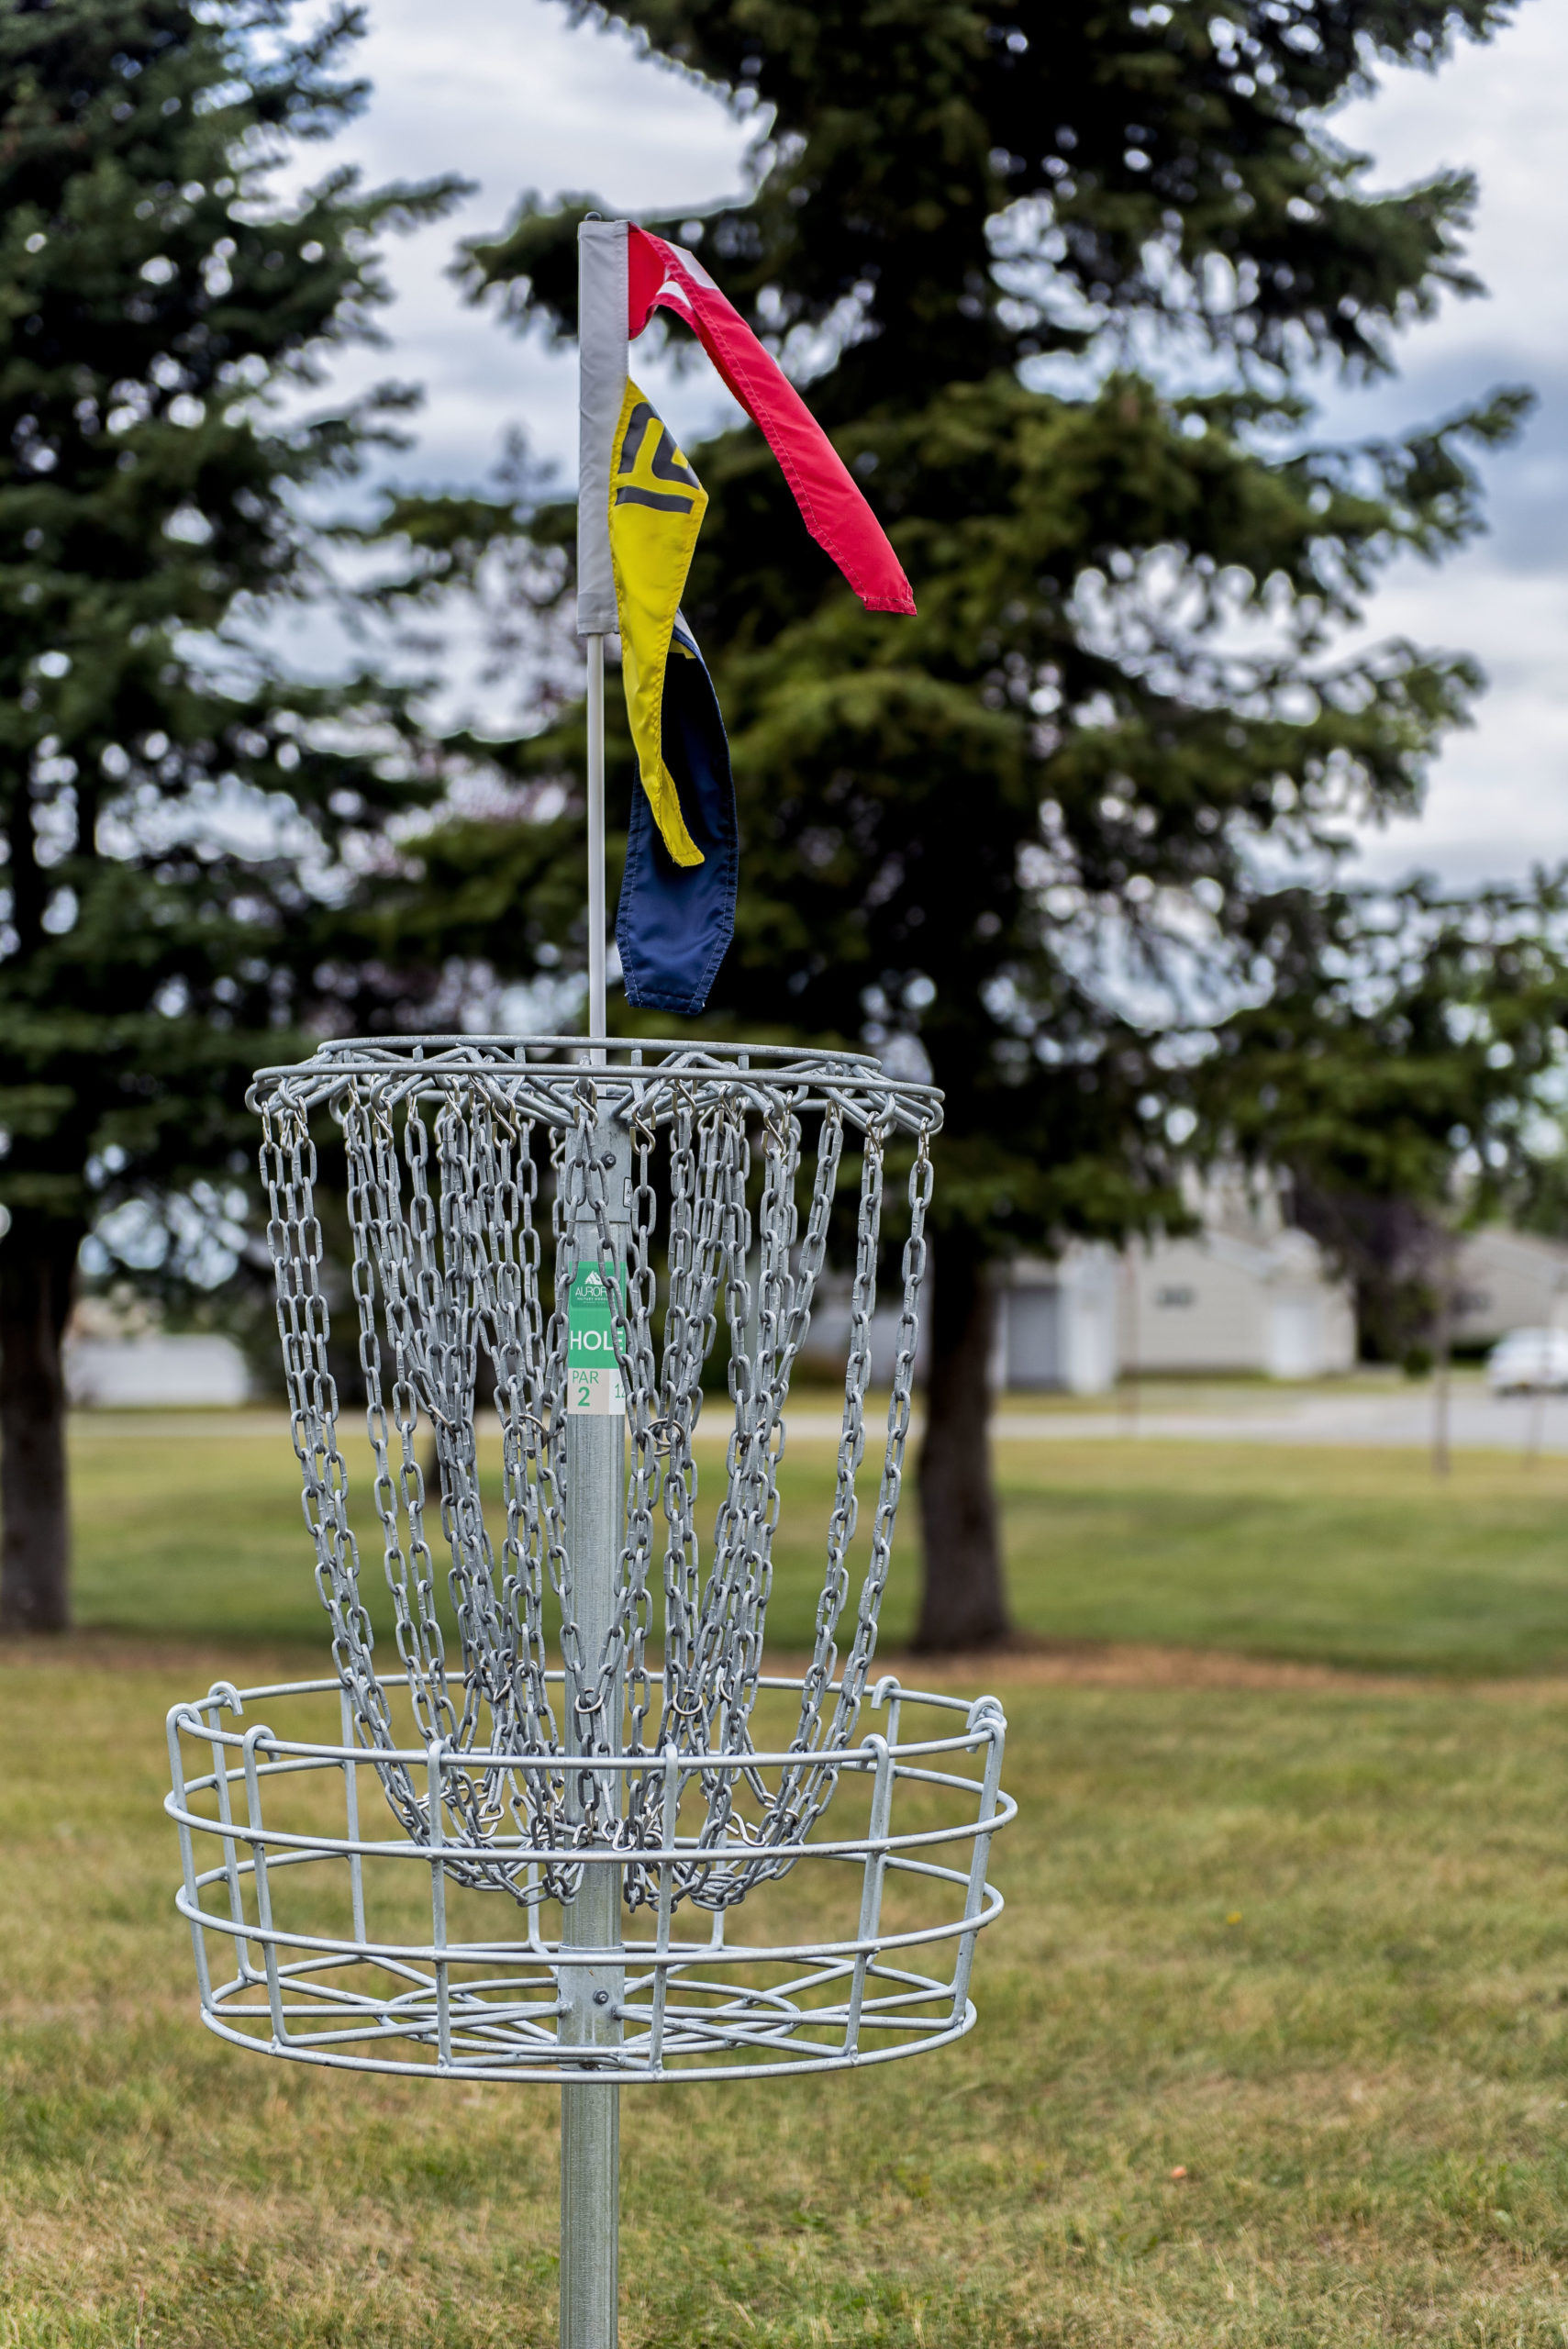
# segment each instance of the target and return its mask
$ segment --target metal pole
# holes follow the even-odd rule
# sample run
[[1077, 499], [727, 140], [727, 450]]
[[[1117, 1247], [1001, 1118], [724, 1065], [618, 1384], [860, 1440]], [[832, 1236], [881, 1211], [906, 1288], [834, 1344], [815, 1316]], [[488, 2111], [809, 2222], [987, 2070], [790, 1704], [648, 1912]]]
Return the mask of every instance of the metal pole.
[[[618, 2332], [618, 2086], [601, 2078], [562, 2087], [561, 2142], [561, 2349], [616, 2349]], [[614, 1368], [600, 1370], [591, 1408], [569, 1408], [567, 1425], [567, 1542], [584, 1670], [593, 1682], [613, 1623], [622, 1549], [625, 1503], [624, 1401]], [[562, 1949], [595, 1953], [595, 1964], [562, 1967], [560, 2038], [564, 2045], [614, 2047], [620, 2042], [624, 1966], [620, 1945], [620, 1868], [608, 1864], [585, 1866], [581, 1892], [562, 1913]], [[617, 1282], [625, 1263], [630, 1199], [630, 1141], [626, 1130], [600, 1123], [590, 1144], [604, 1176]], [[591, 1211], [580, 1210], [576, 1229], [578, 1264], [598, 1262], [599, 1230]], [[602, 1814], [619, 1815], [619, 1774], [605, 1772], [598, 1782]], [[619, 1749], [622, 1689], [618, 1677], [607, 1701], [612, 1746]], [[573, 1688], [569, 1684], [566, 1729], [571, 1750], [583, 1751]], [[580, 1806], [584, 1789], [579, 1777], [573, 1797]]]
[[1437, 1476], [1447, 1477], [1451, 1469], [1450, 1420], [1451, 1341], [1455, 1287], [1454, 1252], [1451, 1237], [1445, 1234], [1440, 1258], [1440, 1282], [1436, 1332], [1434, 1385], [1433, 1472]]
[[[587, 636], [587, 902], [589, 979], [588, 1033], [591, 1040], [603, 1040], [607, 1034], [606, 991], [606, 910], [605, 861], [605, 639], [597, 633]], [[602, 1065], [603, 1052], [591, 1054], [592, 1063]]]
[[[606, 1058], [606, 920], [605, 860], [605, 638], [617, 624], [608, 525], [609, 469], [614, 430], [625, 387], [628, 303], [626, 228], [592, 218], [580, 228], [580, 440], [577, 621], [586, 640], [588, 1015], [587, 1064], [603, 1067]], [[562, 2089], [561, 2339], [562, 2349], [617, 2349], [618, 2332], [618, 2087], [604, 2074]], [[583, 1671], [595, 1679], [614, 1619], [625, 1506], [624, 1398], [608, 1363], [581, 1386], [569, 1378], [567, 1429], [567, 1540]], [[612, 2047], [621, 2037], [620, 1868], [607, 1864], [584, 1866], [581, 1891], [562, 1914], [562, 1950], [594, 1952], [594, 1963], [560, 1968], [562, 2044]], [[616, 1265], [601, 1269], [618, 1283], [625, 1261], [630, 1196], [630, 1137], [597, 1122], [589, 1143], [604, 1182]], [[595, 1218], [579, 1208], [575, 1235], [578, 1264], [596, 1264], [601, 1252]], [[599, 1816], [617, 1817], [621, 1789], [612, 1772], [597, 1787]], [[619, 1750], [622, 1692], [618, 1684], [608, 1695], [610, 1742]], [[581, 1751], [582, 1729], [568, 1686], [568, 1748]], [[571, 1791], [579, 1807], [594, 1782], [576, 1775]]]

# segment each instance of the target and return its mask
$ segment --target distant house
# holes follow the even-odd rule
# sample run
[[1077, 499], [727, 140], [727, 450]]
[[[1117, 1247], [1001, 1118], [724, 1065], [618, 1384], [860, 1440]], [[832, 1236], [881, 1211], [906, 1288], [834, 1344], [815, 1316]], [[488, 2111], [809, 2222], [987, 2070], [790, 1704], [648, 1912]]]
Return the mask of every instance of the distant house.
[[114, 1337], [69, 1334], [64, 1346], [64, 1375], [69, 1401], [75, 1408], [232, 1407], [245, 1403], [250, 1394], [250, 1374], [242, 1351], [232, 1340], [220, 1335], [146, 1333]]
[[1301, 1230], [1286, 1227], [1244, 1237], [1226, 1229], [1211, 1229], [1191, 1238], [1162, 1240], [1146, 1251], [1134, 1245], [1126, 1257], [1120, 1305], [1118, 1354], [1123, 1370], [1131, 1372], [1257, 1373], [1280, 1380], [1309, 1379], [1350, 1370], [1357, 1359], [1357, 1331], [1350, 1287], [1331, 1275], [1314, 1240]]
[[[1193, 1203], [1206, 1227], [1193, 1236], [1135, 1243], [1120, 1255], [1106, 1246], [1073, 1242], [1055, 1260], [1021, 1259], [1004, 1269], [998, 1293], [993, 1380], [997, 1389], [1100, 1394], [1124, 1375], [1259, 1375], [1285, 1382], [1348, 1373], [1358, 1358], [1353, 1297], [1309, 1235], [1284, 1222], [1276, 1200], [1218, 1186]], [[1490, 1344], [1511, 1328], [1568, 1325], [1568, 1244], [1498, 1228], [1470, 1235], [1460, 1249], [1454, 1339], [1461, 1346]], [[813, 1341], [841, 1355], [849, 1332], [848, 1284], [825, 1280], [813, 1318]], [[891, 1373], [897, 1339], [898, 1304], [885, 1296], [872, 1320], [873, 1378], [882, 1384]], [[925, 1370], [924, 1328], [916, 1371]]]
[[[992, 1375], [996, 1389], [1089, 1394], [1106, 1392], [1125, 1374], [1260, 1375], [1283, 1380], [1309, 1379], [1348, 1371], [1357, 1359], [1355, 1318], [1349, 1286], [1332, 1277], [1314, 1240], [1284, 1223], [1267, 1202], [1259, 1210], [1218, 1195], [1207, 1201], [1217, 1220], [1194, 1237], [1135, 1243], [1121, 1255], [1106, 1245], [1072, 1242], [1056, 1260], [1018, 1259], [999, 1274]], [[816, 1299], [805, 1364], [841, 1366], [850, 1327], [848, 1285], [841, 1275], [826, 1277]], [[890, 1378], [897, 1342], [899, 1308], [895, 1297], [883, 1297], [871, 1322], [872, 1377], [879, 1385]], [[917, 1377], [926, 1369], [927, 1330], [923, 1321], [916, 1364]]]
[[1458, 1252], [1453, 1335], [1456, 1345], [1488, 1346], [1510, 1330], [1522, 1327], [1568, 1327], [1568, 1244], [1495, 1226], [1465, 1237]]
[[1283, 1380], [1308, 1379], [1349, 1370], [1356, 1360], [1356, 1328], [1349, 1286], [1334, 1277], [1311, 1237], [1283, 1223], [1276, 1203], [1218, 1187], [1195, 1205], [1207, 1227], [1193, 1236], [1134, 1243], [1118, 1257], [1106, 1247], [1073, 1246], [1054, 1263], [1023, 1261], [1011, 1268], [1000, 1302], [996, 1378], [1006, 1387], [1099, 1393], [1125, 1374], [1258, 1374]]

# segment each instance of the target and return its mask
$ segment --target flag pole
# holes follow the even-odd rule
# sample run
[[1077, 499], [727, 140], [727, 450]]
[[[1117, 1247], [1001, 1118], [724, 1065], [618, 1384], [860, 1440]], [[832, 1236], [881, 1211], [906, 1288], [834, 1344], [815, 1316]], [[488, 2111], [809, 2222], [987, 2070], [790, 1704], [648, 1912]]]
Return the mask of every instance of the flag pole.
[[[605, 820], [605, 637], [597, 632], [586, 636], [586, 703], [587, 754], [586, 760], [588, 991], [588, 1034], [595, 1042], [607, 1037], [606, 970], [606, 910]], [[604, 1051], [596, 1050], [590, 1054], [590, 1064], [603, 1065]]]
[[586, 649], [586, 788], [589, 1064], [603, 1065], [607, 1028], [606, 985], [607, 934], [605, 857], [605, 640], [619, 626], [608, 524], [611, 449], [627, 377], [628, 311], [628, 224], [589, 213], [579, 227], [579, 473], [577, 552], [577, 629]]
[[[588, 2061], [561, 2091], [560, 2339], [562, 2349], [615, 2349], [618, 2339], [618, 2087], [614, 2050], [620, 2041], [625, 1959], [620, 1947], [621, 1870], [586, 1865], [577, 1897], [562, 1904], [560, 1947], [573, 1962], [558, 1969], [562, 2046], [606, 2049], [601, 2066]], [[611, 447], [625, 385], [628, 312], [626, 225], [589, 217], [579, 228], [580, 434], [577, 629], [585, 644], [588, 981], [586, 1063], [602, 1067], [607, 1060], [605, 740], [605, 644], [619, 627], [608, 528]], [[591, 1674], [612, 1645], [625, 1524], [625, 1414], [568, 1410], [566, 1416], [567, 1543], [581, 1651]], [[629, 1137], [608, 1120], [595, 1125], [590, 1148], [602, 1181], [616, 1264], [624, 1268], [630, 1186]], [[575, 1208], [578, 1261], [599, 1254], [599, 1228], [584, 1199]], [[617, 1680], [603, 1731], [618, 1752], [622, 1699]]]

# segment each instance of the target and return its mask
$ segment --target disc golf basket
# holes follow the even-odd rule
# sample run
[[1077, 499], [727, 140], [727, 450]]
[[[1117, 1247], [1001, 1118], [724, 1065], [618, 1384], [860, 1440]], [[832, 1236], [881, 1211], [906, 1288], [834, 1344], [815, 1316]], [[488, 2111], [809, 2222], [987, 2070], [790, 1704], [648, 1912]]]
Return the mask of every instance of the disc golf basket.
[[[562, 2341], [604, 2349], [616, 2341], [617, 2096], [620, 2086], [841, 2070], [918, 2054], [967, 2032], [974, 1940], [1002, 1906], [985, 1874], [990, 1836], [1014, 1811], [999, 1785], [1005, 1720], [996, 1701], [909, 1691], [872, 1669], [907, 1433], [938, 1096], [853, 1054], [445, 1037], [325, 1044], [307, 1063], [263, 1072], [255, 1083], [290, 1415], [335, 1668], [331, 1677], [241, 1691], [223, 1683], [169, 1715], [172, 1791], [204, 2022], [236, 2045], [319, 2066], [562, 2087]], [[793, 1677], [764, 1672], [763, 1639], [776, 1558], [803, 1543], [783, 1469], [790, 1390], [842, 1221], [848, 1283], [839, 1404], [808, 1401], [796, 1424], [836, 1435], [810, 1658]], [[889, 1406], [874, 1443], [875, 1508], [860, 1523], [885, 1174], [896, 1168], [903, 1241]], [[362, 1485], [339, 1410], [334, 1287], [367, 1397]], [[377, 1659], [362, 1585], [361, 1541], [379, 1551], [395, 1625], [396, 1662]], [[322, 1225], [347, 1203], [348, 1265], [329, 1262]]]

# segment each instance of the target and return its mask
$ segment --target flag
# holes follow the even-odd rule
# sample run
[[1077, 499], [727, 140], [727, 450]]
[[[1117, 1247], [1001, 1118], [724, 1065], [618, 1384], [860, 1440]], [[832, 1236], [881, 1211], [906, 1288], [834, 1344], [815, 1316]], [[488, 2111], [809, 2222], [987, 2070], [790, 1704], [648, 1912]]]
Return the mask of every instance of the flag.
[[785, 477], [806, 526], [869, 610], [912, 616], [917, 608], [908, 581], [864, 496], [800, 395], [694, 255], [628, 223], [628, 331], [635, 339], [657, 306], [682, 317], [693, 328], [726, 385], [761, 429]]
[[628, 1002], [690, 1014], [702, 1010], [732, 933], [739, 856], [734, 798], [724, 727], [706, 663], [678, 610], [706, 499], [695, 473], [628, 372], [628, 347], [659, 306], [687, 319], [729, 390], [762, 430], [810, 530], [870, 611], [913, 614], [914, 597], [895, 553], [852, 477], [791, 384], [693, 255], [624, 221], [586, 220], [580, 225], [580, 453], [578, 527], [578, 632], [620, 636], [624, 687], [641, 787], [634, 792], [617, 932]]
[[662, 735], [664, 686], [672, 636], [706, 501], [706, 494], [651, 405], [628, 375], [617, 426], [609, 497], [609, 528], [626, 701], [641, 784], [665, 848], [677, 865], [691, 867], [704, 861], [684, 820], [677, 782], [663, 756]]
[[628, 375], [613, 446], [608, 515], [625, 694], [641, 788], [633, 792], [617, 935], [628, 1002], [691, 1016], [702, 1009], [732, 933], [739, 860], [736, 813], [727, 740], [711, 679], [679, 606], [706, 500], [699, 480], [655, 411]]
[[628, 1003], [690, 1016], [702, 1010], [732, 934], [739, 867], [738, 830], [728, 745], [715, 690], [695, 640], [677, 619], [662, 699], [662, 752], [666, 768], [677, 780], [684, 826], [703, 861], [695, 867], [679, 864], [664, 842], [646, 791], [634, 792], [629, 821], [627, 861], [617, 919], [617, 939]]
[[612, 445], [607, 514], [624, 689], [640, 785], [632, 794], [626, 868], [616, 924], [627, 998], [634, 1006], [692, 1015], [702, 1010], [733, 930], [739, 855], [734, 793], [722, 720], [706, 663], [678, 609], [707, 497], [696, 475], [640, 388], [628, 376]]

